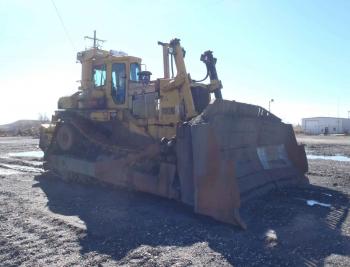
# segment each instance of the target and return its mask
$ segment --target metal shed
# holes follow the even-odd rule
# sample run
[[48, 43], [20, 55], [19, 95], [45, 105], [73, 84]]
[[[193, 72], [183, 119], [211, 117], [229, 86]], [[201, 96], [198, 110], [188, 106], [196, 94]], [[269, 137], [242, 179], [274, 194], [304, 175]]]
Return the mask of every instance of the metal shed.
[[350, 131], [350, 119], [346, 118], [326, 117], [313, 117], [309, 118], [303, 118], [302, 121], [302, 128], [304, 132], [304, 133], [317, 135], [318, 134], [340, 134], [349, 133]]

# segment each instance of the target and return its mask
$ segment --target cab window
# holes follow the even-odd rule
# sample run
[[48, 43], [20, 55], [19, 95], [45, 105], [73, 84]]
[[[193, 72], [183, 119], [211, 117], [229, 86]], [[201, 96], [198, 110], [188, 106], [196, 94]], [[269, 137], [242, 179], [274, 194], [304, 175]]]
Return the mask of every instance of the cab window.
[[133, 81], [139, 81], [139, 77], [138, 75], [140, 71], [140, 65], [137, 63], [131, 63], [130, 66], [130, 80]]
[[98, 65], [93, 67], [93, 76], [94, 86], [97, 87], [104, 86], [106, 83], [106, 65]]
[[125, 103], [126, 93], [126, 77], [127, 79], [126, 72], [126, 65], [123, 63], [114, 63], [112, 66], [112, 97], [115, 103], [118, 104], [123, 104]]

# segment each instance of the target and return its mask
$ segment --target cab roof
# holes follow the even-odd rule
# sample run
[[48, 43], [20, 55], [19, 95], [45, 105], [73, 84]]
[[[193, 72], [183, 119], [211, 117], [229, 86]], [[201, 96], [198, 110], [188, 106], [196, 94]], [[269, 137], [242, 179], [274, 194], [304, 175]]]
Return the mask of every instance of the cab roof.
[[136, 62], [141, 63], [142, 59], [141, 58], [127, 55], [125, 52], [121, 51], [112, 50], [108, 51], [99, 49], [97, 48], [92, 48], [87, 50], [80, 52], [77, 53], [77, 60], [81, 62], [82, 63], [87, 61], [96, 60], [101, 60], [106, 62], [111, 61], [126, 61], [132, 63], [132, 62]]

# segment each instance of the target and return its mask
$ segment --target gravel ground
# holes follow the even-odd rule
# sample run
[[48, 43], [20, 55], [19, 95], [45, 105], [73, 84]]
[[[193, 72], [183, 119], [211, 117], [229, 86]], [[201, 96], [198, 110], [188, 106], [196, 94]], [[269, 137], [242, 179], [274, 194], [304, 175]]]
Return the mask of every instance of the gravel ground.
[[[193, 214], [189, 208], [177, 203], [145, 194], [107, 187], [67, 183], [48, 173], [44, 173], [41, 168], [42, 163], [35, 158], [8, 157], [9, 152], [37, 150], [38, 140], [21, 138], [0, 138], [0, 266], [49, 266], [116, 266], [251, 266], [350, 266], [350, 222], [349, 207], [350, 185], [350, 162], [339, 162], [327, 160], [309, 160], [310, 171], [308, 175], [312, 185], [304, 188], [293, 188], [283, 191], [275, 191], [263, 197], [249, 201], [241, 211], [249, 230], [243, 231], [235, 227], [219, 223], [206, 217]], [[350, 149], [350, 137], [341, 141], [333, 138], [320, 141], [311, 137], [303, 137], [299, 138], [313, 154], [347, 154]], [[310, 206], [306, 204], [307, 199], [317, 201], [323, 204]], [[335, 139], [338, 152], [329, 150]]]
[[350, 157], [350, 136], [334, 135], [327, 136], [321, 135], [317, 136], [303, 135], [298, 135], [298, 141], [306, 145], [306, 150], [308, 154], [319, 155], [326, 155], [330, 156], [337, 155], [342, 155]]

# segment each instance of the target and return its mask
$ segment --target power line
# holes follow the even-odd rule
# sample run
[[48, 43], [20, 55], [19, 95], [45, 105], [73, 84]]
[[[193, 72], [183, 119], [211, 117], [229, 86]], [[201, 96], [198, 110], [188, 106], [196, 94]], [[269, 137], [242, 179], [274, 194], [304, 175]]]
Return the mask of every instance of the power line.
[[54, 2], [54, 0], [51, 0], [52, 4], [53, 5], [57, 15], [60, 21], [64, 31], [71, 45], [74, 50], [74, 51], [78, 51], [77, 50], [73, 42], [65, 25], [62, 18], [56, 5]]

